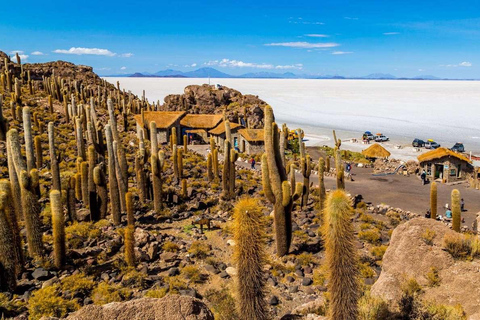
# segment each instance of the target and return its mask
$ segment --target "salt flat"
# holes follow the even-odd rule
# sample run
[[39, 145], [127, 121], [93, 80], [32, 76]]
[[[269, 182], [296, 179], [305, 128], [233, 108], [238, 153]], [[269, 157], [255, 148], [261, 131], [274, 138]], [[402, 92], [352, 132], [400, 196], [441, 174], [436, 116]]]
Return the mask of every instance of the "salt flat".
[[[273, 107], [278, 123], [286, 122], [292, 129], [300, 125], [306, 132], [311, 144], [331, 144], [331, 129], [339, 129], [339, 136], [343, 139], [354, 137], [359, 138], [361, 132], [368, 130], [374, 133], [380, 132], [391, 137], [395, 144], [407, 145], [413, 138], [434, 139], [443, 146], [450, 147], [457, 141], [463, 142], [467, 150], [480, 153], [480, 117], [479, 113], [480, 103], [480, 82], [472, 81], [420, 81], [398, 80], [327, 80], [293, 79], [210, 79], [211, 84], [218, 83], [238, 90], [245, 94], [257, 95]], [[151, 101], [163, 100], [166, 95], [174, 93], [180, 94], [187, 85], [208, 83], [209, 79], [183, 78], [105, 78], [114, 85], [118, 79], [123, 88], [140, 96], [145, 89], [147, 98]]]

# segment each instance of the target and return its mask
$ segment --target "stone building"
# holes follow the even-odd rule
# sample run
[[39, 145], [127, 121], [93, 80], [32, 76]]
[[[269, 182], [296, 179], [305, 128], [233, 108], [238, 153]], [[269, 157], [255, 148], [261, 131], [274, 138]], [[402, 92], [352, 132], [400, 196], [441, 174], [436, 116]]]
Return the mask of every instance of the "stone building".
[[195, 141], [201, 144], [205, 144], [208, 143], [208, 131], [213, 129], [221, 122], [223, 118], [223, 114], [186, 114], [180, 121], [181, 132], [180, 137], [187, 134], [189, 139], [189, 143]]
[[[216, 144], [219, 148], [222, 152], [224, 148], [224, 143], [226, 138], [225, 129], [225, 123], [226, 122], [222, 121], [213, 129], [208, 132], [210, 136], [214, 138]], [[240, 136], [238, 132], [242, 127], [240, 124], [230, 122], [230, 127], [232, 138], [232, 142], [234, 149], [236, 146], [239, 150], [240, 148]]]
[[264, 153], [265, 148], [264, 147], [264, 129], [239, 129], [238, 132], [240, 135], [240, 152], [249, 154], [250, 155], [260, 154]]
[[438, 179], [447, 183], [466, 179], [470, 175], [473, 173], [474, 169], [470, 161], [467, 157], [460, 153], [455, 152], [442, 147], [437, 149], [427, 152], [417, 157], [420, 164], [420, 168], [425, 169], [427, 176], [433, 180]]
[[185, 112], [181, 111], [145, 111], [143, 117], [139, 114], [134, 116], [136, 123], [138, 133], [138, 129], [143, 128], [145, 132], [145, 137], [148, 138], [147, 134], [151, 122], [155, 122], [157, 129], [157, 138], [159, 144], [169, 143], [172, 128], [175, 128], [177, 132], [177, 144], [181, 142], [180, 127], [180, 123], [181, 119], [185, 116]]

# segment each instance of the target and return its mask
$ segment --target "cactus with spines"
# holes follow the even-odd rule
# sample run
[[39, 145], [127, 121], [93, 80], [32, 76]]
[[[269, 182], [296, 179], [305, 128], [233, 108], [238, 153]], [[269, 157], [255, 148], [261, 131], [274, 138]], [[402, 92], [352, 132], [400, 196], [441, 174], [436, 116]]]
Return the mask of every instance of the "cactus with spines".
[[288, 144], [288, 140], [289, 130], [286, 124], [284, 123], [282, 126], [282, 130], [280, 133], [280, 153], [282, 161], [282, 163], [286, 168], [287, 164], [285, 158], [285, 152]]
[[231, 129], [230, 123], [227, 119], [224, 124], [225, 126], [225, 138], [230, 144], [230, 145], [232, 144], [232, 140]]
[[207, 178], [209, 182], [213, 181], [213, 170], [212, 165], [213, 167], [212, 160], [212, 153], [208, 153], [207, 158]]
[[318, 163], [318, 176], [319, 186], [318, 203], [318, 207], [320, 212], [322, 212], [324, 208], [326, 197], [326, 191], [324, 179], [325, 164], [325, 160], [321, 157], [320, 156]]
[[65, 265], [66, 259], [65, 227], [65, 223], [64, 219], [63, 208], [61, 198], [61, 194], [58, 190], [54, 190], [50, 192], [50, 200], [52, 219], [53, 238], [54, 258], [54, 263], [56, 268], [61, 269]]
[[14, 97], [15, 97], [14, 100], [17, 105], [22, 105], [22, 101], [21, 86], [20, 82], [18, 78], [15, 78], [14, 85], [15, 90]]
[[157, 154], [158, 152], [158, 146], [157, 131], [156, 124], [153, 120], [151, 123], [150, 121], [150, 138], [151, 150], [151, 154]]
[[238, 159], [238, 153], [233, 149], [230, 150], [230, 154], [229, 161], [230, 161], [229, 168], [229, 177], [228, 181], [229, 187], [229, 198], [234, 198], [235, 194], [236, 171], [236, 166], [235, 164]]
[[310, 187], [311, 164], [311, 159], [309, 155], [306, 155], [305, 157], [301, 159], [301, 170], [303, 177], [303, 190], [301, 200], [301, 206], [302, 208], [307, 205], [309, 195]]
[[224, 161], [222, 175], [222, 197], [227, 200], [230, 199], [230, 182], [229, 182], [231, 177], [230, 173], [231, 159], [230, 161], [231, 153], [231, 144], [230, 142], [227, 138], [224, 143]]
[[121, 211], [120, 196], [118, 182], [116, 178], [116, 172], [115, 155], [113, 147], [113, 141], [112, 132], [109, 124], [105, 126], [107, 146], [108, 160], [108, 175], [111, 209], [111, 213], [113, 218], [114, 224], [119, 225], [121, 222]]
[[90, 206], [89, 200], [90, 200], [89, 194], [88, 183], [88, 177], [89, 173], [88, 166], [88, 162], [84, 161], [83, 161], [80, 166], [81, 170], [80, 169], [81, 176], [82, 196], [82, 200], [85, 208], [89, 208]]
[[187, 199], [187, 179], [182, 179], [181, 184], [181, 198], [183, 199]]
[[184, 175], [183, 164], [183, 153], [184, 155], [183, 149], [181, 149], [177, 148], [177, 161], [178, 179], [180, 180], [182, 179]]
[[451, 197], [452, 217], [452, 229], [457, 232], [460, 232], [461, 228], [461, 202], [460, 193], [457, 189], [453, 189], [451, 193]]
[[23, 118], [22, 111], [22, 107], [20, 105], [16, 105], [16, 107], [15, 111], [17, 120], [21, 122], [23, 121], [22, 116]]
[[95, 167], [97, 163], [97, 158], [95, 149], [92, 145], [88, 147], [87, 155], [88, 163], [88, 183], [89, 205], [93, 222], [99, 220], [99, 215], [98, 206], [96, 202], [97, 198], [96, 189], [94, 181], [93, 172]]
[[76, 118], [75, 121], [76, 131], [77, 151], [78, 157], [80, 157], [84, 159], [86, 159], [85, 143], [83, 135], [83, 128], [82, 123], [80, 118]]
[[274, 224], [277, 252], [277, 256], [283, 256], [287, 254], [291, 243], [292, 233], [291, 213], [294, 201], [300, 197], [299, 192], [292, 195], [290, 183], [287, 180], [287, 174], [281, 160], [279, 144], [279, 132], [278, 127], [274, 121], [273, 109], [269, 106], [265, 106], [265, 152], [261, 160], [263, 188], [268, 200], [274, 205]]
[[330, 155], [329, 157], [327, 154], [325, 163], [326, 165], [326, 169], [325, 169], [327, 173], [329, 173], [331, 168], [331, 162]]
[[12, 184], [12, 193], [14, 205], [15, 212], [19, 220], [23, 217], [23, 211], [21, 199], [21, 191], [20, 178], [19, 174], [21, 170], [26, 170], [26, 166], [22, 156], [19, 137], [17, 129], [12, 129], [7, 132], [7, 154], [9, 177]]
[[34, 141], [35, 152], [36, 168], [39, 169], [43, 166], [43, 153], [41, 141], [41, 137], [39, 136], [35, 136]]
[[135, 168], [136, 176], [137, 188], [140, 202], [145, 204], [146, 194], [147, 194], [146, 187], [146, 180], [144, 166], [144, 157], [145, 159], [144, 151], [139, 151], [143, 149], [140, 149], [137, 153], [135, 157]]
[[218, 179], [219, 175], [219, 168], [218, 153], [218, 149], [216, 148], [214, 148], [212, 152], [213, 171], [214, 179], [214, 180]]
[[237, 314], [243, 319], [265, 320], [269, 318], [267, 310], [265, 286], [264, 268], [266, 261], [266, 246], [265, 223], [261, 208], [258, 200], [245, 198], [238, 201], [234, 208], [234, 239], [235, 243], [233, 259], [238, 272], [235, 278], [236, 304]]
[[134, 226], [135, 222], [134, 213], [134, 208], [133, 195], [131, 192], [127, 192], [125, 196], [126, 201], [127, 215], [127, 225], [130, 226]]
[[24, 107], [22, 111], [23, 113], [23, 120], [24, 136], [25, 144], [26, 158], [27, 170], [31, 170], [34, 168], [36, 168], [34, 150], [34, 146], [32, 134], [32, 127], [30, 109], [29, 107]]
[[76, 180], [75, 176], [71, 176], [68, 182], [67, 193], [67, 213], [70, 221], [75, 221], [77, 220], [76, 211], [75, 188], [76, 188]]
[[335, 157], [336, 177], [336, 183], [337, 189], [345, 189], [345, 184], [344, 169], [342, 163], [341, 154], [340, 150], [337, 146], [335, 149]]
[[82, 189], [81, 174], [81, 170], [80, 165], [78, 169], [77, 168], [78, 173], [75, 174], [75, 196], [78, 201], [82, 201]]
[[36, 190], [39, 184], [39, 178], [37, 169], [32, 169], [29, 174], [26, 170], [21, 170], [20, 175], [20, 180], [22, 200], [22, 209], [24, 214], [25, 224], [27, 232], [27, 236], [28, 250], [31, 257], [36, 258], [42, 258], [44, 255], [44, 248], [42, 236], [40, 213], [40, 208], [37, 195], [35, 190]]
[[0, 94], [0, 141], [6, 141], [6, 134], [8, 130], [8, 123], [6, 119], [3, 115], [3, 96], [4, 95]]
[[[0, 194], [5, 194], [5, 200], [3, 204], [3, 209], [6, 215], [5, 217], [7, 220], [9, 229], [12, 233], [13, 239], [13, 248], [15, 257], [16, 265], [16, 274], [19, 275], [23, 268], [24, 259], [23, 256], [23, 250], [21, 240], [20, 230], [17, 217], [14, 206], [14, 202], [12, 190], [12, 186], [10, 181], [6, 179], [2, 179], [0, 182]], [[1, 231], [0, 234], [4, 234]], [[0, 256], [4, 256], [1, 253]]]
[[430, 193], [430, 205], [431, 217], [432, 219], [436, 219], [437, 215], [437, 185], [435, 181], [434, 180], [431, 184]]
[[158, 214], [161, 211], [163, 206], [163, 193], [162, 176], [162, 172], [164, 164], [163, 162], [164, 156], [163, 151], [159, 151], [160, 153], [151, 155], [151, 162], [153, 191], [154, 209]]
[[127, 227], [123, 230], [125, 231], [124, 240], [125, 241], [124, 246], [124, 250], [125, 260], [126, 264], [130, 267], [135, 267], [136, 262], [135, 261], [135, 253], [134, 249], [135, 245], [134, 230], [134, 226], [132, 225], [127, 225]]
[[358, 255], [356, 251], [354, 229], [351, 220], [353, 213], [350, 200], [344, 190], [336, 190], [328, 195], [325, 205], [324, 216], [324, 221], [322, 229], [326, 256], [326, 264], [328, 268], [328, 291], [330, 295], [330, 306], [329, 311], [331, 319], [357, 319], [357, 302], [359, 298], [359, 282]]
[[210, 137], [209, 144], [210, 142], [210, 152], [214, 152], [212, 151], [216, 148], [215, 139], [213, 137]]
[[99, 211], [99, 219], [105, 219], [107, 215], [108, 201], [108, 197], [107, 184], [104, 169], [104, 165], [105, 164], [101, 163], [94, 168], [93, 175], [94, 182], [96, 187], [97, 199], [97, 203]]
[[179, 183], [179, 173], [178, 162], [178, 158], [177, 145], [175, 144], [172, 149], [172, 162], [174, 174], [174, 179], [177, 184]]
[[173, 150], [174, 145], [177, 145], [178, 142], [177, 137], [177, 131], [175, 127], [173, 127], [171, 128], [170, 143], [170, 148]]
[[185, 135], [183, 137], [183, 143], [184, 153], [187, 154], [188, 152], [188, 137], [189, 136]]
[[5, 193], [0, 191], [0, 268], [2, 271], [0, 274], [0, 287], [1, 291], [6, 291], [13, 292], [16, 287], [16, 280], [17, 268], [16, 266], [18, 262], [15, 255], [16, 249], [14, 236], [7, 217], [8, 199], [8, 195]]
[[295, 168], [296, 168], [294, 163], [291, 163], [287, 165], [286, 169], [288, 169], [288, 179], [292, 187], [296, 185], [296, 178], [295, 173], [296, 175]]
[[305, 157], [305, 145], [303, 142], [304, 131], [301, 129], [297, 129], [296, 132], [297, 133], [299, 149], [300, 157]]
[[49, 95], [48, 98], [48, 103], [49, 111], [52, 115], [54, 111], [53, 106], [53, 100], [51, 95]]

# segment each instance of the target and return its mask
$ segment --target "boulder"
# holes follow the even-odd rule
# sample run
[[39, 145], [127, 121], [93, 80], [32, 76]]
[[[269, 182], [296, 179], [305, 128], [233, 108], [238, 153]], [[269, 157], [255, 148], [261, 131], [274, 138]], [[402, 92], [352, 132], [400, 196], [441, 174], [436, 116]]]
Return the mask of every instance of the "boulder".
[[[480, 260], [467, 261], [455, 260], [448, 252], [443, 250], [442, 242], [445, 235], [454, 232], [441, 222], [432, 219], [416, 218], [396, 227], [392, 235], [390, 244], [383, 258], [381, 275], [371, 289], [372, 295], [381, 297], [394, 305], [400, 300], [402, 294], [401, 285], [407, 278], [414, 277], [423, 288], [424, 292], [421, 298], [441, 304], [453, 305], [460, 304], [469, 316], [480, 312], [480, 293], [478, 289], [480, 285]], [[429, 288], [426, 276], [432, 266], [438, 270], [440, 285]], [[426, 229], [432, 230], [435, 234], [432, 245], [427, 244], [422, 237]]]
[[67, 317], [68, 320], [88, 320], [92, 319], [99, 320], [108, 320], [112, 319], [121, 320], [161, 320], [165, 319], [174, 320], [214, 320], [213, 314], [201, 300], [188, 296], [169, 295], [161, 299], [149, 298], [145, 298], [123, 302], [116, 302], [107, 304], [102, 306], [94, 305], [88, 305]]

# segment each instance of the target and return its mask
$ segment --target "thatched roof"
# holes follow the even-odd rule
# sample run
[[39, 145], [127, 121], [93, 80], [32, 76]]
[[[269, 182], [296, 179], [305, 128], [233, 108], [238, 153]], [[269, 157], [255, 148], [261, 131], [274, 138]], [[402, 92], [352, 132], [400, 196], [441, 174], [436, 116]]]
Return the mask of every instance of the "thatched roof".
[[390, 157], [391, 153], [378, 143], [375, 143], [368, 148], [362, 151], [362, 153], [365, 157], [370, 158], [385, 158]]
[[[224, 133], [225, 133], [225, 123], [226, 122], [222, 121], [213, 129], [208, 132], [211, 134], [216, 135], [220, 135]], [[230, 129], [233, 130], [238, 128], [242, 126], [241, 125], [237, 123], [230, 122]]]
[[239, 132], [241, 136], [245, 138], [245, 140], [249, 141], [250, 142], [263, 142], [264, 140], [264, 129], [241, 129], [237, 132]]
[[186, 133], [197, 134], [206, 134], [206, 130], [202, 129], [191, 129], [189, 130], [185, 130]]
[[185, 127], [203, 129], [211, 129], [218, 125], [223, 118], [223, 114], [187, 114], [180, 122], [181, 126]]
[[[185, 115], [185, 112], [181, 111], [145, 111], [144, 114], [146, 124], [149, 125], [152, 121], [155, 122], [157, 129], [167, 129], [171, 127], [176, 121]], [[139, 113], [133, 117], [140, 126], [144, 126], [141, 115]]]
[[421, 162], [430, 161], [437, 159], [439, 159], [445, 157], [451, 157], [449, 156], [455, 157], [461, 160], [466, 162], [471, 163], [471, 162], [467, 157], [462, 154], [453, 151], [443, 147], [442, 147], [435, 149], [420, 155], [416, 158]]

